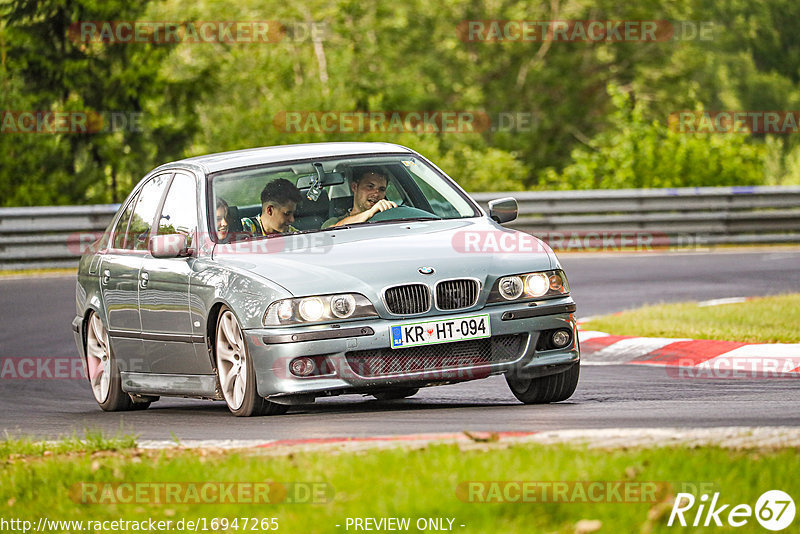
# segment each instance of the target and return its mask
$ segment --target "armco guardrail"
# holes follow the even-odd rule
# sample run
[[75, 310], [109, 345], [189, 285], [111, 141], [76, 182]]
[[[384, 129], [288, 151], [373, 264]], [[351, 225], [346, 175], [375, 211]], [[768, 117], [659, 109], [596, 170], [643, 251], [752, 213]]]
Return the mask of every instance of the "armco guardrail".
[[83, 250], [108, 226], [120, 205], [90, 205], [85, 206], [39, 207], [0, 208], [0, 270], [35, 268], [69, 268], [77, 266], [77, 260]]
[[[800, 243], [800, 186], [763, 187], [740, 187], [561, 191], [494, 193], [476, 193], [472, 195], [485, 209], [489, 200], [511, 195], [519, 201], [519, 218], [506, 225], [542, 237], [558, 250], [583, 250], [614, 249], [623, 246], [707, 246], [726, 244]], [[93, 235], [106, 229], [118, 205], [0, 208], [0, 269], [75, 267], [81, 251], [93, 240]]]
[[[726, 187], [525, 192], [508, 193], [519, 202], [519, 218], [507, 225], [547, 240], [557, 250], [578, 250], [619, 249], [621, 245], [636, 248], [639, 243], [645, 247], [674, 246], [706, 247], [721, 244], [800, 243], [800, 186], [742, 186]], [[501, 197], [502, 193], [479, 193], [472, 196], [486, 208], [489, 200]]]

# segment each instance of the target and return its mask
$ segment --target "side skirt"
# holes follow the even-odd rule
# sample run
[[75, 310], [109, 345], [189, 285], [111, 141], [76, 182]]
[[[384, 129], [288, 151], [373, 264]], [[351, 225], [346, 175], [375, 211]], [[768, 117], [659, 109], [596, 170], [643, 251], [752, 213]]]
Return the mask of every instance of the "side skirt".
[[190, 397], [203, 398], [218, 400], [223, 398], [217, 387], [217, 380], [216, 375], [191, 375], [121, 372], [122, 388], [125, 392], [135, 394]]

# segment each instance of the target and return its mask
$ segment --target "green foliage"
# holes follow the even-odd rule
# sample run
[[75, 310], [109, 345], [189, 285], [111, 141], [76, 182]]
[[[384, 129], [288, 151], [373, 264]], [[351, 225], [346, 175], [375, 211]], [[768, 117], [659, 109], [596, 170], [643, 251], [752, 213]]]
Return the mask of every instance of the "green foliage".
[[474, 192], [512, 191], [525, 189], [520, 178], [525, 176], [525, 165], [512, 154], [493, 147], [475, 148], [465, 144], [458, 144], [443, 154], [430, 151], [430, 158], [468, 191]]
[[[2, 82], [4, 89], [1, 110], [24, 111], [77, 112], [103, 116], [103, 127], [94, 132], [44, 133], [2, 133], [0, 139], [4, 160], [0, 170], [0, 186], [9, 193], [0, 201], [3, 205], [118, 202], [148, 169], [168, 159], [180, 157], [186, 144], [195, 134], [194, 102], [206, 85], [199, 82], [206, 78], [204, 71], [188, 79], [170, 79], [161, 69], [172, 47], [147, 43], [124, 43], [82, 42], [70, 34], [70, 25], [82, 21], [134, 20], [145, 15], [148, 2], [76, 0], [15, 0], [1, 4], [0, 12], [3, 49]], [[115, 115], [117, 119], [116, 128], [110, 123]]]
[[[0, 110], [48, 110], [118, 111], [143, 114], [143, 129], [91, 134], [0, 134], [0, 205], [61, 204], [119, 201], [137, 180], [156, 165], [180, 157], [260, 146], [326, 141], [389, 141], [422, 151], [469, 190], [508, 190], [553, 187], [645, 187], [764, 183], [776, 185], [800, 181], [800, 136], [687, 135], [666, 131], [667, 116], [681, 110], [800, 110], [800, 50], [795, 21], [800, 17], [800, 4], [791, 0], [718, 2], [707, 0], [621, 2], [609, 0], [534, 3], [512, 0], [499, 3], [482, 0], [406, 1], [307, 0], [298, 3], [269, 0], [171, 0], [132, 2], [121, 0], [0, 0]], [[638, 20], [709, 21], [714, 27], [710, 38], [650, 42], [468, 41], [458, 27], [468, 20]], [[270, 21], [288, 24], [290, 30], [280, 41], [264, 43], [82, 43], [69, 38], [69, 24], [86, 20], [201, 21]], [[356, 131], [290, 131], [282, 127], [281, 116], [284, 112], [463, 111], [486, 112], [493, 126], [477, 133], [403, 133]], [[520, 113], [532, 118], [530, 128], [498, 128], [498, 116]], [[608, 86], [620, 87], [620, 95], [608, 94]]]
[[641, 101], [633, 102], [631, 97], [612, 84], [608, 89], [616, 108], [611, 114], [611, 123], [608, 129], [600, 133], [585, 147], [576, 148], [571, 155], [573, 162], [560, 173], [551, 168], [544, 172], [547, 185], [563, 189], [638, 188], [744, 185], [761, 184], [764, 180], [763, 162], [766, 151], [763, 145], [750, 142], [744, 134], [698, 134], [675, 131], [657, 121], [648, 121], [644, 118], [645, 104]]
[[774, 137], [766, 137], [765, 144], [767, 155], [765, 160], [766, 174], [765, 184], [770, 185], [800, 185], [800, 144], [796, 144], [792, 147], [790, 141]]
[[619, 335], [735, 341], [749, 343], [800, 343], [800, 334], [796, 327], [800, 320], [800, 293], [752, 299], [741, 303], [731, 303], [714, 306], [700, 306], [695, 302], [676, 303], [653, 305], [607, 316], [598, 317], [586, 323], [584, 328]]
[[0, 459], [8, 459], [11, 455], [24, 456], [39, 456], [77, 452], [113, 451], [132, 448], [136, 446], [136, 437], [119, 433], [112, 437], [105, 437], [102, 431], [86, 428], [82, 438], [75, 433], [70, 437], [49, 441], [36, 440], [29, 437], [12, 437], [6, 431], [0, 443]]
[[[508, 442], [492, 443], [429, 444], [368, 450], [346, 446], [311, 452], [291, 448], [283, 452], [191, 450], [129, 451], [98, 455], [55, 455], [43, 459], [13, 458], [0, 465], [0, 512], [5, 517], [32, 521], [34, 528], [42, 515], [51, 520], [84, 520], [83, 529], [100, 521], [172, 521], [171, 532], [195, 531], [191, 528], [175, 528], [178, 520], [203, 522], [197, 531], [227, 532], [269, 529], [242, 529], [242, 518], [276, 517], [280, 532], [342, 533], [344, 518], [379, 517], [411, 518], [411, 533], [418, 518], [455, 518], [451, 532], [566, 533], [594, 531], [575, 528], [579, 519], [597, 520], [605, 532], [634, 533], [638, 532], [669, 533], [677, 529], [666, 525], [675, 495], [681, 491], [695, 494], [721, 492], [720, 503], [755, 503], [762, 492], [778, 488], [794, 496], [800, 491], [800, 457], [793, 446], [727, 449], [690, 443], [663, 447], [674, 440], [651, 438], [652, 448], [624, 446], [628, 440], [621, 438], [601, 440], [604, 446], [589, 447], [577, 441], [547, 445]], [[250, 487], [270, 482], [269, 502], [264, 503]], [[216, 528], [212, 518], [240, 519], [236, 528]], [[730, 444], [758, 442], [730, 431], [724, 440]], [[797, 442], [791, 431], [777, 431], [770, 441]], [[745, 529], [727, 531], [764, 532], [751, 516]], [[220, 488], [238, 481], [244, 490], [227, 493]], [[175, 483], [176, 493], [162, 491], [165, 483]], [[570, 491], [552, 492], [556, 484], [568, 485]], [[600, 492], [590, 491], [591, 482], [599, 483]], [[82, 530], [63, 526], [53, 532]], [[207, 483], [220, 490], [202, 491]], [[696, 508], [685, 514], [690, 522]], [[125, 533], [141, 530], [121, 528]], [[729, 509], [721, 514], [723, 522]]]

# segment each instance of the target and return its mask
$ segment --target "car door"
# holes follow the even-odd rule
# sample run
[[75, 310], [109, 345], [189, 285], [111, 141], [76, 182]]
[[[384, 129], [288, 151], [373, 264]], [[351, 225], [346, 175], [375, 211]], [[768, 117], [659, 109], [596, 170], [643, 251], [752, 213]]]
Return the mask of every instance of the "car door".
[[[168, 374], [209, 374], [213, 372], [208, 357], [198, 359], [197, 353], [206, 354], [204, 337], [201, 328], [194, 328], [190, 311], [190, 281], [195, 261], [195, 257], [157, 258], [148, 253], [143, 259], [140, 276], [139, 299], [144, 356], [151, 373]], [[173, 178], [161, 209], [154, 235], [181, 234], [187, 236], [187, 246], [191, 249], [197, 236], [198, 221], [197, 202], [197, 182], [194, 176], [178, 171]], [[203, 351], [195, 351], [195, 345], [202, 345]]]
[[99, 272], [110, 340], [121, 372], [147, 372], [147, 365], [143, 358], [138, 293], [140, 271], [155, 213], [167, 183], [172, 174], [168, 173], [155, 176], [146, 182], [137, 195], [133, 196], [115, 227], [108, 250], [103, 257]]

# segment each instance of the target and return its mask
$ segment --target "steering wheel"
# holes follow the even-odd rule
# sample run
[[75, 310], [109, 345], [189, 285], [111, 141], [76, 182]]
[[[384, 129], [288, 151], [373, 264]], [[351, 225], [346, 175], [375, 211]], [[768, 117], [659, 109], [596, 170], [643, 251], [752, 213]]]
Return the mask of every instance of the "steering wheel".
[[377, 213], [366, 222], [377, 222], [398, 219], [413, 218], [426, 217], [439, 219], [439, 217], [427, 211], [417, 208], [403, 205], [380, 212]]

